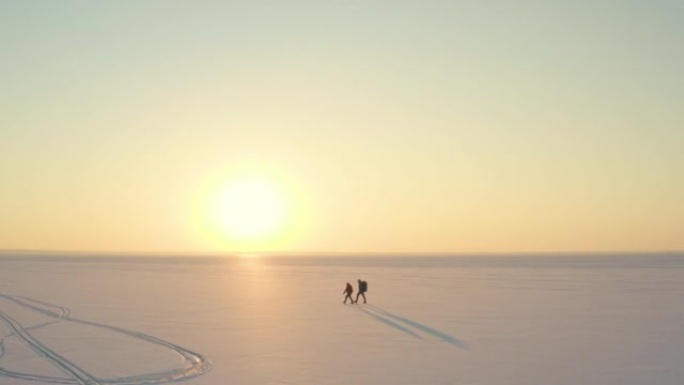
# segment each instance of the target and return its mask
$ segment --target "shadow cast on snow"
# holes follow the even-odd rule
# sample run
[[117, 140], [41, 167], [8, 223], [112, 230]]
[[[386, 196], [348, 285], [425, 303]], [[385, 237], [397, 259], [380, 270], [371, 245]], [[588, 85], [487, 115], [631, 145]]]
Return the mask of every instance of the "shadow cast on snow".
[[420, 335], [413, 330], [414, 329], [423, 332], [451, 345], [467, 350], [469, 345], [448, 334], [423, 324], [391, 313], [383, 309], [373, 305], [366, 305], [364, 306], [355, 306], [354, 308], [362, 312], [387, 325], [420, 339], [424, 339]]
[[378, 321], [396, 329], [412, 336], [418, 339], [423, 339], [419, 334], [412, 330], [402, 325], [391, 320], [369, 311], [359, 306], [353, 306], [352, 308], [363, 313], [364, 313]]

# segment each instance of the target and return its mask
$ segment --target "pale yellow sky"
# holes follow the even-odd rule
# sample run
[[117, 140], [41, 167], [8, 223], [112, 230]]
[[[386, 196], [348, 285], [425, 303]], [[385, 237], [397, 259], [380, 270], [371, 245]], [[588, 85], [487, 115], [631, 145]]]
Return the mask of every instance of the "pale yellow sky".
[[[481, 4], [453, 1], [300, 1], [288, 2], [189, 2], [173, 1], [76, 3], [7, 1], [0, 4], [0, 78], [0, 249], [184, 252], [264, 251], [399, 252], [635, 251], [684, 250], [684, 108], [684, 11], [678, 2], [498, 1]], [[234, 198], [227, 192], [247, 178], [257, 179], [270, 191], [247, 190], [246, 198]]]

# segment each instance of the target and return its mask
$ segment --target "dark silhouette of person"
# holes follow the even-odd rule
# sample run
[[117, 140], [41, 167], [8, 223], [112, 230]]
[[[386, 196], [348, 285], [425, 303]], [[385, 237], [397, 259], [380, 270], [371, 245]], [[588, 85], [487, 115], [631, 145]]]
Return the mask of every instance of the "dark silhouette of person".
[[355, 303], [358, 303], [358, 300], [359, 296], [362, 296], [364, 300], [364, 305], [366, 302], [366, 298], [365, 294], [367, 291], [367, 282], [360, 279], [358, 279], [358, 286], [359, 290], [356, 297]]
[[343, 294], [346, 294], [343, 303], [346, 304], [348, 298], [350, 300], [351, 304], [354, 304], [354, 299], [352, 298], [353, 288], [351, 284], [347, 282], [345, 290], [344, 289]]

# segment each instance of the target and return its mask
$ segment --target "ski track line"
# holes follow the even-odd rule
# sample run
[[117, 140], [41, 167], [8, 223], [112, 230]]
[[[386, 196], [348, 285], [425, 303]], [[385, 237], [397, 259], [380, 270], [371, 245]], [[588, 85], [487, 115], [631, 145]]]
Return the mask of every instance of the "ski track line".
[[100, 383], [90, 374], [70, 361], [48, 348], [35, 338], [18, 322], [0, 310], [0, 321], [10, 328], [13, 333], [33, 350], [38, 354], [48, 359], [51, 363], [70, 376], [75, 380], [77, 384], [86, 385], [100, 385]]
[[[35, 381], [49, 382], [61, 384], [78, 384], [77, 380], [70, 379], [66, 379], [21, 373], [6, 370], [0, 367], [0, 374], [11, 378]], [[30, 326], [23, 329], [26, 330], [30, 330], [37, 329], [56, 323], [63, 321], [69, 315], [70, 311], [69, 309], [61, 307], [57, 307], [61, 313], [57, 319]], [[4, 340], [17, 334], [12, 330], [8, 335], [0, 339], [0, 359], [4, 354]], [[0, 296], [11, 301], [16, 302], [14, 298], [0, 293]], [[46, 312], [45, 310], [41, 309], [42, 314]], [[57, 314], [49, 312], [51, 316]], [[55, 307], [48, 304], [47, 305], [51, 307]]]
[[[157, 384], [180, 381], [199, 376], [211, 370], [211, 363], [203, 356], [167, 341], [138, 332], [109, 325], [88, 321], [70, 318], [70, 309], [27, 297], [9, 295], [0, 293], [0, 297], [5, 298], [21, 306], [55, 319], [41, 324], [25, 328], [4, 313], [0, 312], [0, 320], [4, 317], [15, 322], [16, 330], [9, 323], [5, 322], [13, 331], [11, 335], [15, 334], [31, 346], [29, 342], [22, 338], [18, 331], [31, 335], [25, 330], [42, 327], [59, 322], [71, 322], [103, 329], [126, 335], [139, 340], [165, 347], [174, 351], [187, 363], [185, 368], [176, 369], [133, 376], [102, 379], [97, 379], [62, 357], [51, 351], [55, 355], [85, 374], [90, 382], [84, 382], [83, 378], [71, 372], [66, 372], [74, 379], [35, 375], [10, 371], [0, 368], [0, 374], [13, 378], [62, 384], [102, 385], [106, 384], [117, 385], [134, 385]], [[36, 305], [36, 304], [60, 310], [59, 314]], [[31, 336], [34, 342], [43, 346], [44, 350], [49, 350]], [[47, 357], [43, 350], [37, 351], [41, 355]], [[3, 344], [0, 340], [0, 349]], [[0, 356], [4, 353], [0, 350]], [[63, 371], [63, 367], [58, 365]]]
[[[23, 328], [26, 330], [32, 330], [37, 329], [53, 324], [54, 324], [62, 321], [60, 320], [53, 320], [30, 326]], [[11, 331], [8, 335], [4, 336], [0, 339], [0, 359], [1, 359], [5, 352], [4, 345], [5, 340], [15, 335], [15, 333]], [[2, 374], [3, 370], [0, 366], [0, 374]]]
[[[178, 380], [183, 377], [192, 376], [191, 374], [199, 375], [205, 372], [208, 364], [205, 358], [199, 354], [188, 350], [172, 343], [138, 332], [113, 326], [82, 320], [71, 318], [65, 320], [72, 322], [109, 330], [114, 332], [119, 333], [154, 344], [166, 347], [174, 351], [187, 362], [191, 364], [190, 368], [182, 370], [163, 372], [169, 375], [174, 374], [172, 378], [167, 378], [165, 382], [169, 380]], [[51, 317], [56, 317], [58, 316], [54, 313], [27, 303], [17, 298], [33, 302], [52, 307], [66, 310], [68, 315], [68, 309], [26, 297], [17, 297], [10, 299], [18, 304], [41, 312]]]
[[[57, 323], [62, 321], [69, 316], [70, 310], [66, 308], [60, 307], [56, 307], [49, 304], [44, 304], [50, 307], [54, 307], [59, 309], [61, 313], [58, 319], [30, 326], [23, 328], [26, 330], [32, 330], [41, 328], [52, 324]], [[5, 352], [4, 345], [4, 341], [8, 338], [14, 336], [15, 334], [16, 333], [12, 332], [0, 339], [0, 360]], [[13, 298], [4, 294], [0, 293], [0, 297], [1, 297], [16, 303], [17, 301]], [[54, 316], [54, 313], [48, 312], [44, 309], [40, 309], [39, 311], [52, 317]], [[0, 374], [4, 374], [4, 369], [0, 368]], [[25, 298], [21, 297], [17, 296], [19, 298]]]
[[[0, 292], [0, 296], [20, 305], [31, 309], [34, 311], [42, 313], [52, 318], [58, 318], [57, 322], [65, 320], [70, 317], [71, 310], [68, 308], [59, 306], [45, 302], [37, 300], [22, 296], [13, 296], [1, 293]], [[24, 301], [29, 301], [48, 307], [60, 310], [60, 315], [40, 307], [30, 305]]]

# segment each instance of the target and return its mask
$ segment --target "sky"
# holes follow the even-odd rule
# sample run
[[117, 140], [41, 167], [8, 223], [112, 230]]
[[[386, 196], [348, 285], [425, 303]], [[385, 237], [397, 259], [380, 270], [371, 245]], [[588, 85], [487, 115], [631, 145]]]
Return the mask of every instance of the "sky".
[[[450, 253], [493, 252], [652, 251], [684, 249], [684, 5], [680, 0], [620, 1], [437, 1], [327, 0], [259, 1], [0, 1], [0, 249], [172, 252], [245, 252], [249, 251]], [[232, 196], [234, 186], [252, 186]]]

